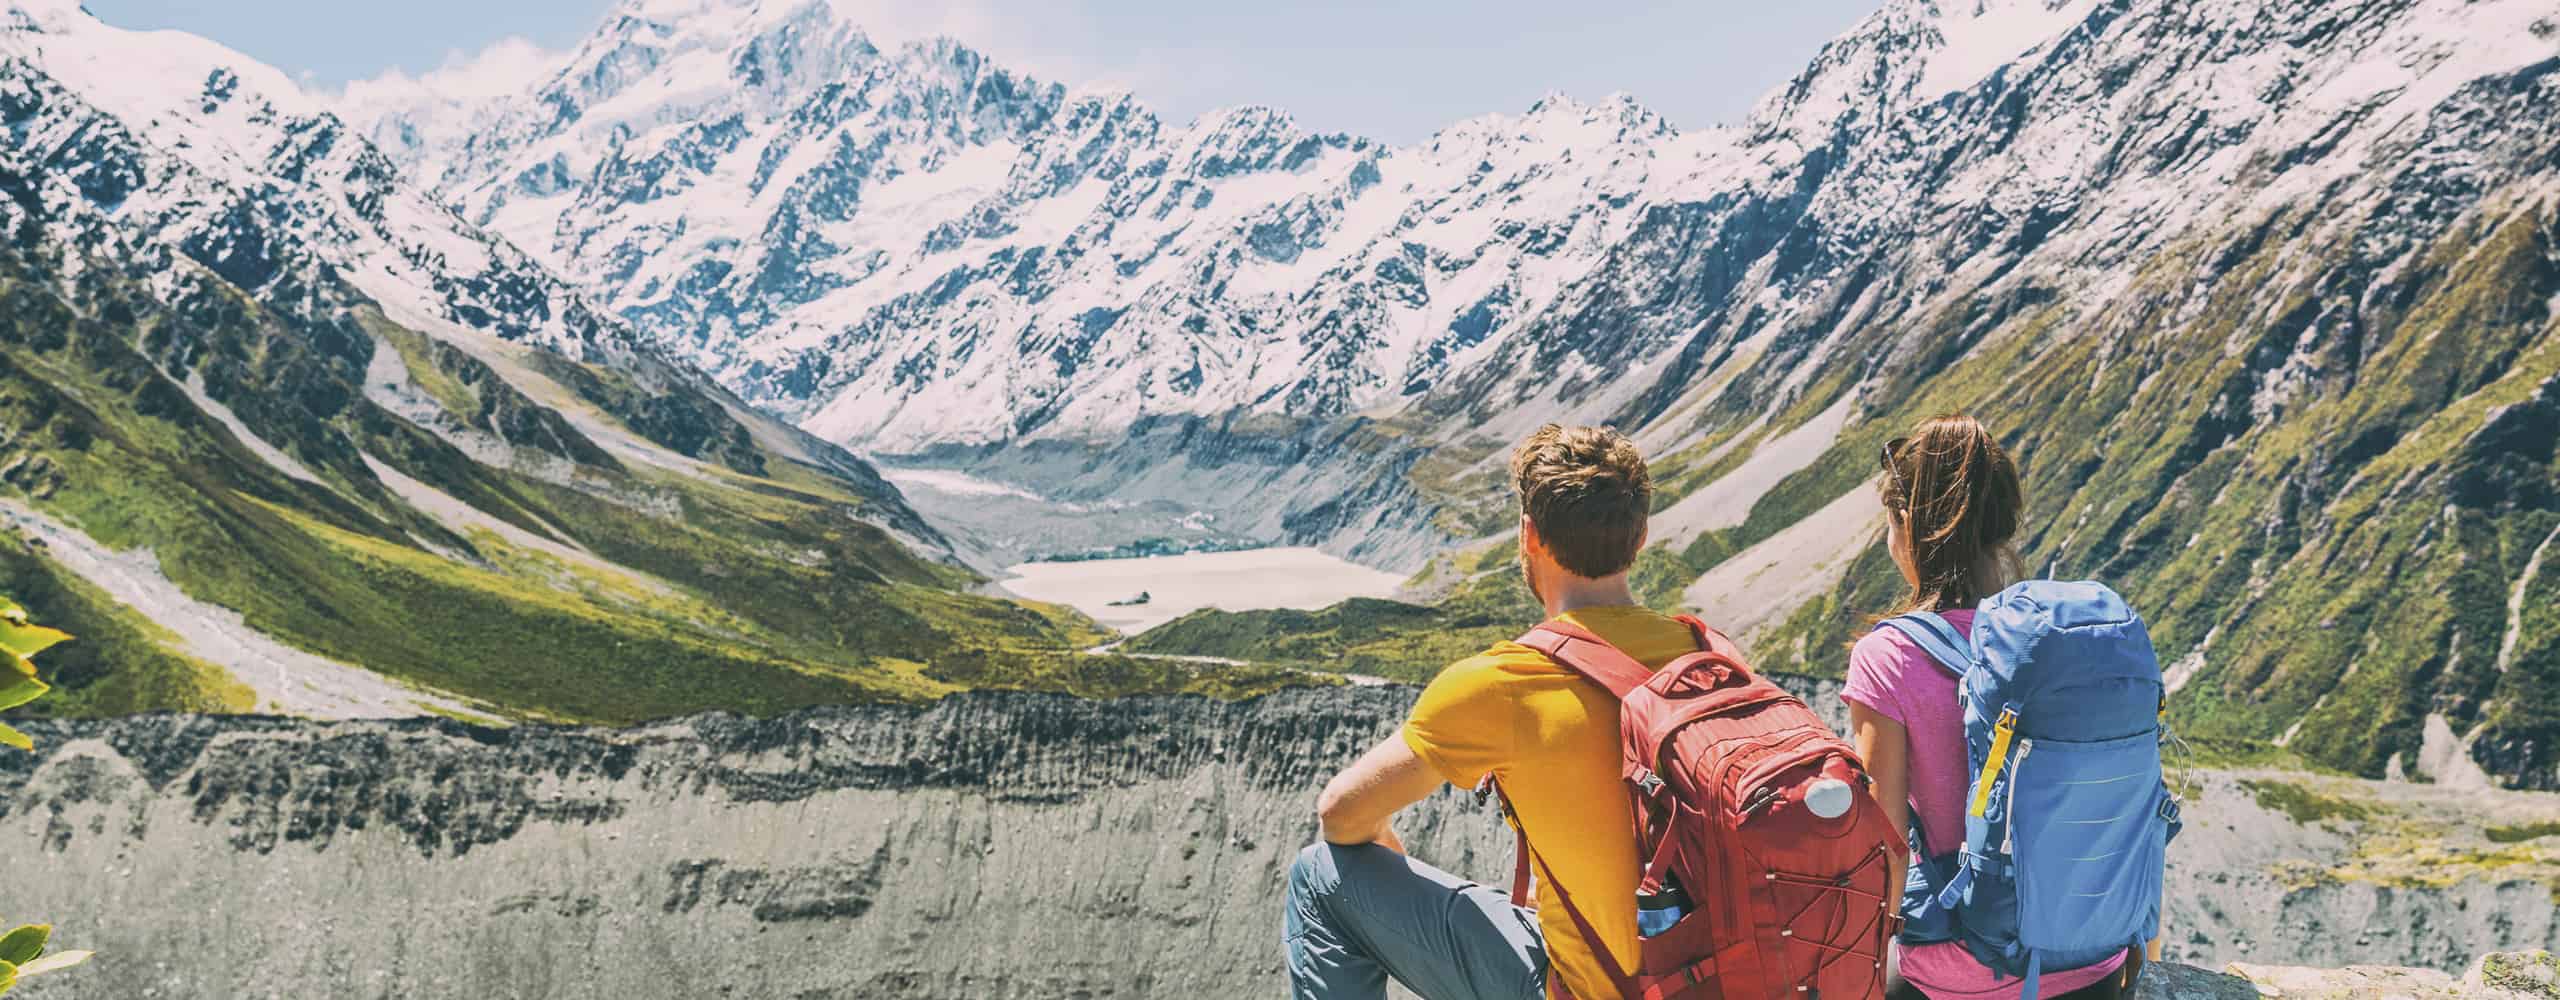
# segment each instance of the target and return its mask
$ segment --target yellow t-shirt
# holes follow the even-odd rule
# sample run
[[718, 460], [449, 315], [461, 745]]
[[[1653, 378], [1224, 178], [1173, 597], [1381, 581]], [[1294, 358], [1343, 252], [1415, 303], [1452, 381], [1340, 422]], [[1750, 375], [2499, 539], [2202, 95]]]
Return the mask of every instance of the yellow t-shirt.
[[[1622, 780], [1617, 701], [1605, 689], [1525, 646], [1507, 640], [1445, 669], [1426, 689], [1402, 731], [1408, 744], [1448, 782], [1471, 789], [1488, 773], [1498, 778], [1542, 865], [1536, 896], [1551, 969], [1576, 996], [1596, 998], [1615, 995], [1615, 989], [1548, 882], [1562, 882], [1624, 970], [1633, 971], [1639, 943], [1633, 902], [1638, 872], [1630, 800]], [[1671, 617], [1642, 607], [1593, 607], [1561, 615], [1652, 668], [1697, 648], [1693, 632]]]

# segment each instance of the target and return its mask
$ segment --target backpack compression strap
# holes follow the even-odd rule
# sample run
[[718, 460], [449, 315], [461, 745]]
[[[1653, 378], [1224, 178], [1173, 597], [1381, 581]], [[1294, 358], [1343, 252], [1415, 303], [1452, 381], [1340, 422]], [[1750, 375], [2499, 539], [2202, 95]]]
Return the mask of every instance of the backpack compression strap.
[[1539, 652], [1607, 689], [1612, 695], [1621, 699], [1647, 682], [1654, 671], [1585, 629], [1564, 622], [1552, 621], [1540, 625], [1519, 638], [1517, 642]]

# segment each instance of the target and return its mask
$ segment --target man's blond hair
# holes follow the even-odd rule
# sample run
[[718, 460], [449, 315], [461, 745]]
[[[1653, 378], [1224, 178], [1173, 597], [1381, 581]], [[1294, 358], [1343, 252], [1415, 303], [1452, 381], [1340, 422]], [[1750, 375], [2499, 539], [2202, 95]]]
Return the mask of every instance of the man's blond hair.
[[1520, 507], [1553, 557], [1569, 573], [1594, 579], [1612, 576], [1631, 568], [1644, 541], [1653, 490], [1646, 465], [1635, 443], [1617, 432], [1601, 427], [1567, 427], [1551, 424], [1539, 428], [1517, 446], [1510, 465]]

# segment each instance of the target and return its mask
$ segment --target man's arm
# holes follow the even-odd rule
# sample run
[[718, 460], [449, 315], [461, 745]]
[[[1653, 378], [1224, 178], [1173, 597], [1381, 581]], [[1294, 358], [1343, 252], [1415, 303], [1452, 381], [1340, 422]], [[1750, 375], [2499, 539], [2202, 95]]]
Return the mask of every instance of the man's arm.
[[1401, 852], [1402, 848], [1391, 827], [1393, 814], [1437, 790], [1445, 781], [1411, 749], [1401, 733], [1390, 735], [1330, 781], [1319, 798], [1317, 809], [1324, 841], [1341, 845], [1376, 843]]

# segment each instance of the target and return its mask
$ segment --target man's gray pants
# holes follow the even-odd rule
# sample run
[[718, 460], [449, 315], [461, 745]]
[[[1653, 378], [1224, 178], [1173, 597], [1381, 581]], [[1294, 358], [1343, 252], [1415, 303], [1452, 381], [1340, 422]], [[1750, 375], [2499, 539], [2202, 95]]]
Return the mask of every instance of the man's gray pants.
[[1342, 846], [1318, 842], [1301, 852], [1289, 872], [1283, 946], [1294, 1000], [1371, 1000], [1384, 997], [1390, 976], [1426, 1000], [1531, 1000], [1544, 996], [1547, 960], [1535, 911], [1513, 906], [1504, 892], [1468, 881], [1379, 845]]

